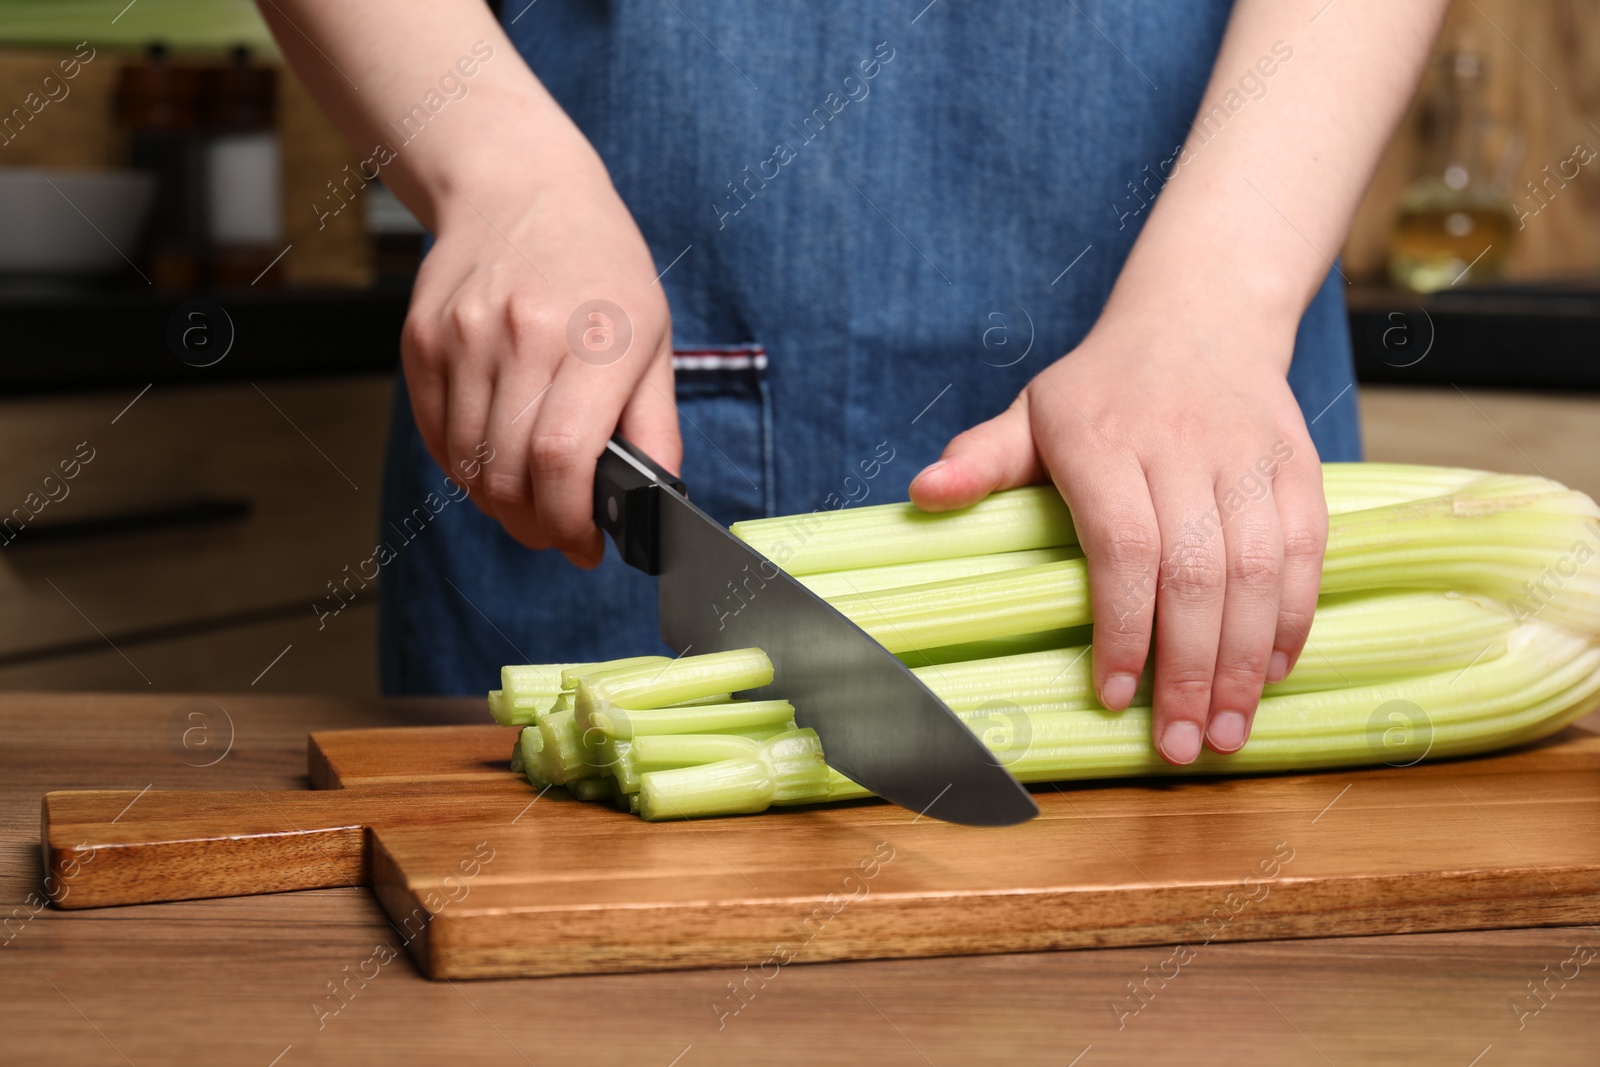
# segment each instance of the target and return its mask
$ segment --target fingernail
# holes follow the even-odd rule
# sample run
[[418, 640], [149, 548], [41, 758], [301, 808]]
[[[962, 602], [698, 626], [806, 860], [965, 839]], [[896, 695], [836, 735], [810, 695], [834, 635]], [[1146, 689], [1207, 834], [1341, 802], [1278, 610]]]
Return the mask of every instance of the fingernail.
[[1275, 650], [1271, 655], [1266, 675], [1267, 682], [1274, 684], [1281, 681], [1287, 676], [1289, 669], [1289, 661], [1286, 652]]
[[1109, 676], [1103, 686], [1102, 701], [1109, 710], [1120, 711], [1126, 709], [1132, 702], [1137, 685], [1137, 678], [1133, 675], [1125, 673], [1117, 673]]
[[1160, 746], [1162, 753], [1169, 762], [1179, 765], [1186, 765], [1194, 761], [1199, 754], [1201, 741], [1199, 728], [1193, 722], [1181, 721], [1167, 727], [1162, 736]]
[[1241, 748], [1245, 740], [1246, 723], [1243, 715], [1234, 711], [1221, 711], [1211, 718], [1207, 731], [1208, 740], [1212, 748], [1220, 752], [1231, 753]]
[[947, 465], [947, 460], [941, 459], [925, 467], [915, 478], [920, 479], [938, 471]]

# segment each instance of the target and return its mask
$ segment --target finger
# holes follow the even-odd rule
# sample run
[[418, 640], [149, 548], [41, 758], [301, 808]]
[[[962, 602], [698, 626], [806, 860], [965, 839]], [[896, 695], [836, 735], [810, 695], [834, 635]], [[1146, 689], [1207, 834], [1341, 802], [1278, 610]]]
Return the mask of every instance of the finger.
[[1277, 625], [1283, 555], [1276, 505], [1265, 482], [1247, 471], [1243, 479], [1229, 479], [1224, 486], [1254, 485], [1259, 490], [1255, 500], [1230, 487], [1215, 498], [1222, 520], [1221, 534], [1226, 561], [1222, 619], [1206, 732], [1207, 740], [1213, 750], [1224, 753], [1236, 752], [1245, 742], [1260, 698]]
[[675, 399], [674, 374], [670, 347], [663, 347], [622, 410], [618, 430], [655, 462], [673, 473], [681, 472], [683, 447], [678, 411]]
[[925, 468], [913, 480], [910, 487], [911, 500], [925, 511], [943, 511], [969, 506], [997, 490], [1030, 484], [1040, 480], [1044, 473], [1035, 446], [1025, 396], [1021, 397], [1000, 415], [966, 431], [951, 440], [939, 460]]
[[491, 512], [513, 538], [531, 549], [540, 550], [550, 547], [550, 541], [539, 524], [528, 461], [529, 445], [538, 410], [553, 380], [548, 372], [532, 359], [520, 358], [500, 375], [491, 401], [487, 433], [491, 457], [483, 464], [482, 489]]
[[465, 487], [477, 506], [493, 518], [494, 512], [481, 489], [483, 472], [481, 457], [487, 453], [487, 431], [493, 386], [484, 369], [476, 361], [459, 354], [450, 371], [445, 426], [446, 474]]
[[1273, 495], [1279, 518], [1284, 557], [1277, 625], [1266, 678], [1269, 683], [1280, 681], [1293, 669], [1306, 644], [1317, 602], [1328, 535], [1328, 514], [1323, 488], [1321, 466], [1309, 441], [1279, 468], [1273, 484]]
[[1150, 650], [1160, 546], [1158, 526], [1143, 470], [1108, 444], [1079, 450], [1079, 455], [1067, 458], [1068, 442], [1045, 441], [1040, 443], [1053, 477], [1073, 515], [1086, 563], [1093, 621], [1092, 671], [1097, 695], [1106, 709], [1124, 711], [1131, 703]]
[[1157, 747], [1165, 759], [1176, 765], [1189, 764], [1199, 753], [1208, 714], [1222, 620], [1225, 583], [1224, 546], [1219, 532], [1212, 478], [1197, 471], [1165, 471], [1152, 477], [1151, 492], [1161, 536], [1161, 561], [1156, 594], [1153, 730]]
[[600, 563], [604, 549], [602, 534], [593, 522], [593, 491], [596, 462], [618, 423], [624, 401], [616, 382], [624, 372], [619, 365], [595, 366], [576, 358], [562, 361], [536, 415], [529, 442], [529, 465], [534, 503], [541, 528], [551, 544], [577, 566], [591, 568]]
[[441, 469], [448, 469], [449, 462], [445, 441], [445, 417], [448, 390], [444, 359], [434, 332], [423, 315], [414, 308], [406, 320], [401, 339], [402, 364], [413, 417], [424, 446]]

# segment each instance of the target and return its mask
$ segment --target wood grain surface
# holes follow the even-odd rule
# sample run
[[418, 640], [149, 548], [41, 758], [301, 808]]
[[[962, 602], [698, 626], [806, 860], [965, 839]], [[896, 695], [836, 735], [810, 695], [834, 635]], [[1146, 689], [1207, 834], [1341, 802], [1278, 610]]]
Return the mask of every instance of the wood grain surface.
[[[508, 1064], [590, 1062], [642, 1065], [873, 1063], [885, 1067], [1003, 1062], [1014, 1065], [1215, 1064], [1591, 1065], [1600, 1035], [1600, 982], [1591, 963], [1568, 980], [1581, 946], [1600, 946], [1600, 931], [1572, 927], [1208, 944], [1128, 1017], [1129, 985], [1180, 967], [1171, 948], [1161, 946], [786, 966], [761, 986], [740, 967], [677, 972], [448, 983], [428, 981], [412, 966], [397, 931], [363, 887], [67, 912], [42, 905], [39, 800], [49, 789], [303, 790], [307, 731], [481, 720], [481, 701], [391, 701], [213, 695], [227, 756], [213, 763], [184, 748], [181, 709], [193, 695], [8, 694], [0, 701], [0, 998], [10, 1025], [0, 1059], [6, 1063], [304, 1065], [362, 1062]], [[1315, 857], [1318, 839], [1297, 837], [1294, 867]], [[1354, 788], [1317, 823], [1318, 831], [1358, 794]], [[1500, 835], [1486, 820], [1474, 832], [1484, 842]], [[1396, 812], [1396, 820], [1427, 822], [1427, 812]], [[732, 983], [756, 989], [733, 1001]]]
[[1497, 756], [1407, 767], [1233, 779], [1086, 784], [1038, 789], [1041, 817], [1003, 830], [958, 827], [875, 802], [681, 823], [648, 824], [611, 809], [538, 793], [505, 768], [514, 731], [490, 725], [329, 732], [312, 735], [306, 792], [54, 792], [43, 801], [46, 863], [67, 909], [370, 883], [422, 971], [435, 978], [506, 977], [747, 965], [772, 970], [791, 961], [977, 954], [1118, 945], [1204, 945], [1217, 941], [1525, 926], [1600, 921], [1600, 735], [1576, 728], [1535, 746]]

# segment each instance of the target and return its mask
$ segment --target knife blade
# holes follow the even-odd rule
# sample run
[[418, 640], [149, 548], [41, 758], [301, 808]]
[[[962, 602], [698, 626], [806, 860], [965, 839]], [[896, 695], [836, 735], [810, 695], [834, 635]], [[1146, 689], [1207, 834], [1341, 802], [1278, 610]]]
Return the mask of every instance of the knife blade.
[[686, 655], [749, 647], [762, 647], [774, 663], [774, 683], [762, 693], [792, 701], [798, 724], [816, 730], [829, 764], [878, 796], [923, 815], [965, 825], [1000, 826], [1025, 821], [1039, 812], [1030, 795], [948, 706], [878, 642], [762, 554], [745, 544], [688, 500], [684, 485], [619, 436], [610, 441], [596, 468], [595, 521], [612, 536], [625, 561], [658, 577], [661, 632], [666, 644]]

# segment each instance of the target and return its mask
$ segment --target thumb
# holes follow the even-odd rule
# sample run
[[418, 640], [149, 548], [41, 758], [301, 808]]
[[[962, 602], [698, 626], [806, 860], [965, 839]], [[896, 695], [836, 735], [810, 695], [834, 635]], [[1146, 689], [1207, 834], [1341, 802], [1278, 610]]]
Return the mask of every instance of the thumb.
[[682, 441], [675, 395], [671, 351], [669, 347], [663, 350], [642, 377], [623, 409], [618, 424], [619, 432], [661, 466], [674, 473], [681, 472], [682, 454]]
[[1044, 471], [1035, 450], [1025, 398], [1020, 396], [1004, 413], [956, 436], [945, 448], [941, 459], [919, 473], [910, 485], [911, 500], [925, 511], [942, 511], [970, 506], [995, 491], [1030, 484], [1042, 478]]

